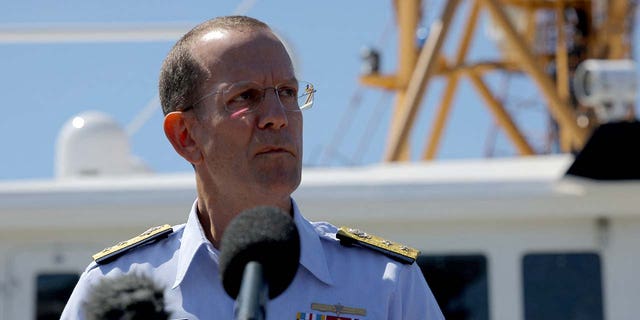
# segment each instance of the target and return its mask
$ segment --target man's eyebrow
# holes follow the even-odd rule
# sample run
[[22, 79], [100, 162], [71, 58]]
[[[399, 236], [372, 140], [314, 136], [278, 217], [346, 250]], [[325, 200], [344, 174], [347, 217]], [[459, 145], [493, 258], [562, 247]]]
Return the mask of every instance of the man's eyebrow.
[[290, 78], [280, 83], [295, 83], [299, 81], [296, 77], [292, 77], [294, 78]]

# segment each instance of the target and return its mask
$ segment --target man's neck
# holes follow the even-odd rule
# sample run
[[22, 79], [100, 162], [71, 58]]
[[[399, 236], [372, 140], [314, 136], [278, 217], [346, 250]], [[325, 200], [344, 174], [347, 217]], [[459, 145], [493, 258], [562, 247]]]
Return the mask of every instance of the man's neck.
[[215, 248], [220, 248], [220, 242], [225, 229], [237, 215], [243, 211], [259, 206], [270, 206], [277, 207], [289, 213], [293, 216], [293, 207], [289, 196], [284, 197], [279, 201], [261, 201], [258, 199], [252, 199], [238, 203], [234, 203], [226, 200], [224, 196], [214, 198], [199, 190], [198, 194], [197, 213], [199, 221], [208, 240], [213, 244]]

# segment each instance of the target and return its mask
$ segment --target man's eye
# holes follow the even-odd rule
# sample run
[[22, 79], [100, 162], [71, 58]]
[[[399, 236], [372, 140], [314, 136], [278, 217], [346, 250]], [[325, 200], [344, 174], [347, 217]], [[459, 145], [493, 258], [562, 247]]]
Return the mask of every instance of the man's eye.
[[236, 103], [249, 103], [255, 101], [259, 95], [259, 90], [254, 89], [250, 89], [244, 91], [232, 98], [233, 99], [229, 102]]
[[281, 88], [278, 88], [278, 93], [280, 97], [284, 97], [295, 98], [297, 93], [297, 91], [295, 88], [291, 87], [285, 87]]

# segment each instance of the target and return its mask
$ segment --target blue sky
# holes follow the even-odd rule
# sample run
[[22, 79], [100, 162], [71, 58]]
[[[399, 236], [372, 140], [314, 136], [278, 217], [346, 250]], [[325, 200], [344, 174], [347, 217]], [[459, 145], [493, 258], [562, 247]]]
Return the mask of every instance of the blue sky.
[[[90, 43], [0, 44], [0, 87], [3, 115], [0, 119], [0, 135], [2, 139], [0, 180], [53, 177], [55, 140], [62, 125], [76, 114], [90, 109], [108, 113], [125, 128], [156, 95], [158, 74], [161, 63], [174, 41], [158, 42]], [[377, 89], [364, 89], [359, 108], [349, 108], [349, 102], [358, 88], [358, 76], [360, 72], [360, 49], [367, 44], [377, 46], [383, 53], [382, 72], [395, 71], [396, 57], [396, 33], [391, 1], [350, 0], [333, 2], [329, 5], [319, 2], [283, 0], [279, 1], [256, 1], [247, 13], [268, 23], [291, 44], [300, 62], [299, 74], [302, 79], [314, 83], [318, 89], [316, 105], [304, 115], [305, 165], [360, 165], [380, 162], [385, 147], [392, 97]], [[232, 14], [241, 1], [84, 1], [74, 0], [61, 2], [28, 0], [24, 1], [3, 1], [0, 28], [20, 26], [73, 24], [99, 24], [180, 23], [194, 25], [211, 17]], [[483, 157], [493, 134], [493, 123], [488, 113], [467, 82], [463, 80], [439, 155], [439, 159]], [[158, 173], [190, 170], [190, 166], [175, 154], [162, 132], [162, 116], [159, 110], [131, 137], [132, 151]], [[439, 79], [431, 84], [412, 137], [414, 148], [412, 158], [417, 158], [425, 143], [433, 111], [439, 100], [443, 86]], [[519, 95], [507, 99], [538, 100], [532, 87], [518, 78], [486, 77], [494, 88], [508, 86]], [[519, 111], [516, 116], [533, 139], [542, 138], [545, 116], [539, 109]], [[481, 23], [473, 48], [472, 59], [495, 56], [495, 47], [486, 37]], [[425, 22], [430, 22], [439, 14], [441, 1], [425, 1]], [[497, 156], [513, 155], [513, 147], [500, 135], [495, 148]], [[447, 44], [447, 53], [457, 42], [457, 26]], [[350, 124], [334, 136], [343, 118]], [[459, 11], [456, 26], [464, 14]], [[331, 145], [336, 151], [328, 152]]]

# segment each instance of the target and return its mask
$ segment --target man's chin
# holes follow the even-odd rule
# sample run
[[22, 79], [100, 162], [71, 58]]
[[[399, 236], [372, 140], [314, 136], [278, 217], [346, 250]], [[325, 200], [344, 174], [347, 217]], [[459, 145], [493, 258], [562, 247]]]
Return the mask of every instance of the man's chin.
[[271, 170], [267, 172], [260, 172], [258, 179], [258, 183], [267, 193], [283, 194], [287, 194], [289, 195], [295, 191], [299, 185], [301, 180], [301, 176], [298, 169], [289, 169], [287, 170]]

